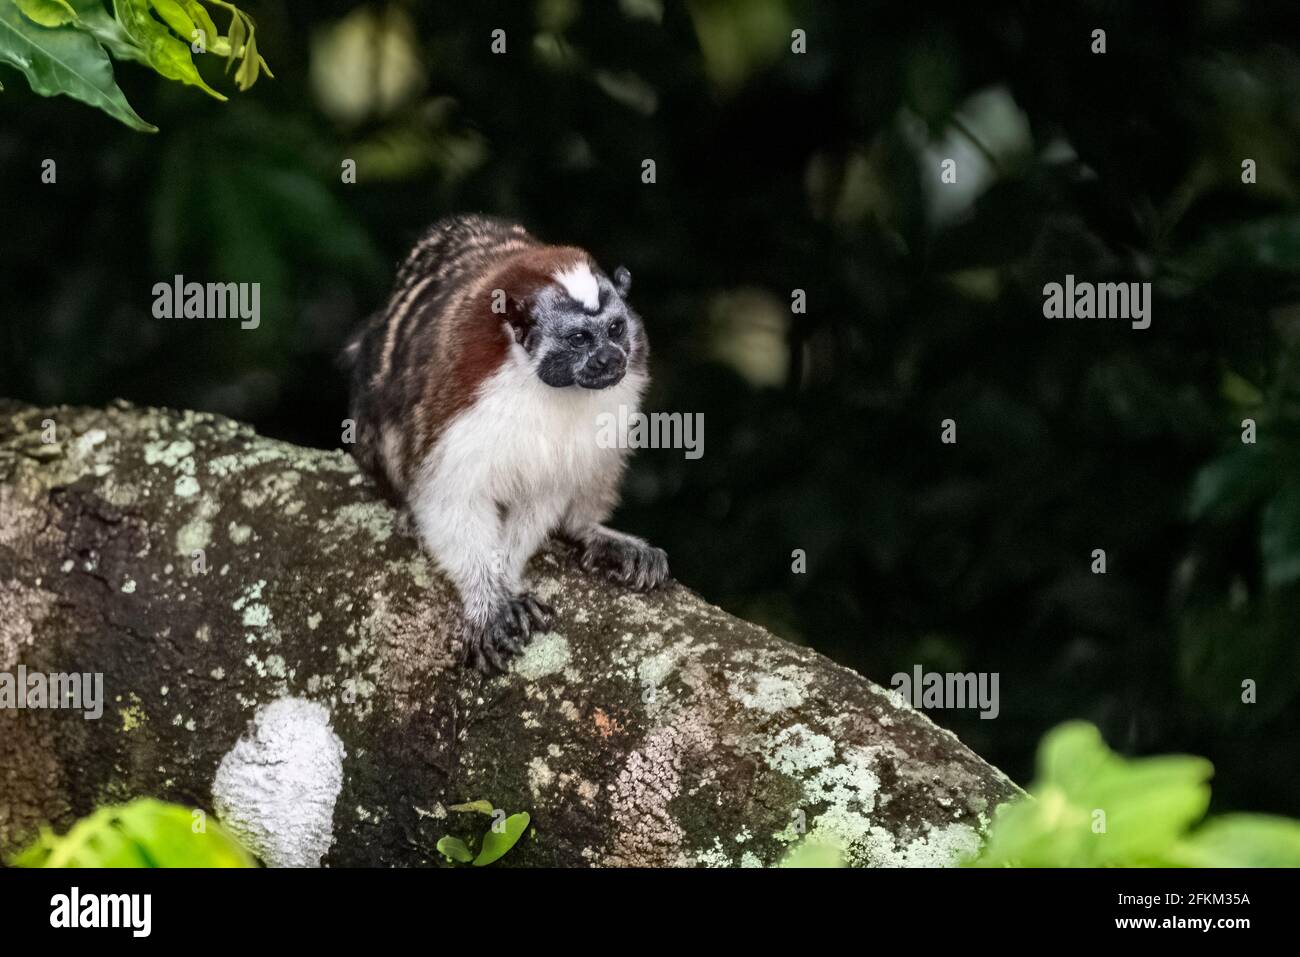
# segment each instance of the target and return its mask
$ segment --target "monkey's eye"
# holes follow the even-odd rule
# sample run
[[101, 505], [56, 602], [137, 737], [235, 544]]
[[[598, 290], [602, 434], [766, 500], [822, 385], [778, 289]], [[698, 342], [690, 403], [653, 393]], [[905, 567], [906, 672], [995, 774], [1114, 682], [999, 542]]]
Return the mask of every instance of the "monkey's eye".
[[572, 345], [576, 347], [580, 347], [588, 345], [591, 340], [590, 334], [584, 331], [578, 331], [567, 336], [567, 341]]
[[625, 324], [624, 320], [620, 318], [613, 321], [610, 325], [608, 331], [609, 336], [613, 338], [618, 338], [622, 336], [625, 330]]

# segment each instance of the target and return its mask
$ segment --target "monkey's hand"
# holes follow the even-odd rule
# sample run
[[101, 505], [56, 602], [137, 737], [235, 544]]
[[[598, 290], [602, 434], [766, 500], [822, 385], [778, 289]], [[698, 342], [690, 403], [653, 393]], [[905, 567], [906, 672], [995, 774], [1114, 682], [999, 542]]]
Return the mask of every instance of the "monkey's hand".
[[637, 537], [597, 526], [582, 537], [581, 567], [586, 571], [601, 574], [609, 580], [639, 591], [652, 590], [665, 584], [670, 576], [666, 552]]
[[464, 662], [487, 675], [504, 672], [509, 658], [519, 653], [532, 636], [534, 630], [543, 630], [551, 625], [553, 610], [530, 593], [504, 599], [487, 620], [481, 622], [467, 619], [463, 628], [463, 646]]

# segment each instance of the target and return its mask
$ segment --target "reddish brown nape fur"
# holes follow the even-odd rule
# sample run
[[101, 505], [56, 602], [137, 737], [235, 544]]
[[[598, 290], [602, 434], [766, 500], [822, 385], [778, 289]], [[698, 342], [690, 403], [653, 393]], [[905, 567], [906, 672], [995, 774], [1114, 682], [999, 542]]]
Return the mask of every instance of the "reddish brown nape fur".
[[492, 311], [494, 289], [504, 291], [508, 313], [517, 302], [526, 306], [531, 297], [544, 286], [555, 281], [553, 275], [581, 262], [592, 262], [584, 249], [565, 246], [532, 246], [508, 254], [496, 268], [486, 272], [483, 278], [469, 289], [466, 296], [457, 303], [440, 332], [447, 337], [443, 340], [452, 375], [441, 381], [430, 380], [426, 392], [426, 406], [432, 413], [424, 421], [424, 449], [428, 449], [449, 421], [473, 402], [483, 382], [499, 369], [506, 357], [511, 342], [504, 323], [516, 321], [512, 316]]

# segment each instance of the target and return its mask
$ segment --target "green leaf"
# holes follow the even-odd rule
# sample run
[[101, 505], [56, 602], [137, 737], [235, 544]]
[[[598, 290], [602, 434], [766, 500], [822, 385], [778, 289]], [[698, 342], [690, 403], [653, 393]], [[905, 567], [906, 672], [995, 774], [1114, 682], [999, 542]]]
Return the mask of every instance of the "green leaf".
[[164, 77], [195, 86], [222, 102], [228, 98], [209, 86], [201, 77], [192, 59], [189, 45], [171, 35], [163, 24], [153, 18], [149, 11], [148, 0], [113, 0], [114, 13], [129, 37], [141, 48], [146, 63]]
[[473, 855], [463, 841], [453, 836], [445, 836], [438, 841], [436, 848], [445, 857], [461, 863], [468, 863], [473, 859]]
[[148, 867], [167, 868], [190, 867], [252, 867], [256, 865], [250, 854], [214, 820], [199, 816], [188, 808], [151, 799], [138, 799], [128, 804], [101, 808], [79, 821], [65, 835], [59, 836], [44, 828], [36, 841], [10, 861], [11, 865], [23, 867]]
[[244, 47], [247, 31], [244, 19], [232, 6], [232, 21], [228, 32], [229, 52], [227, 58], [226, 67], [227, 73], [235, 59], [240, 55]]
[[1216, 818], [1201, 827], [1188, 839], [1180, 844], [1170, 856], [1172, 862], [1181, 866], [1204, 867], [1260, 867], [1293, 868], [1300, 867], [1300, 821], [1274, 816], [1246, 814], [1231, 814]]
[[1277, 470], [1284, 465], [1276, 448], [1266, 440], [1254, 445], [1243, 445], [1212, 460], [1198, 471], [1193, 481], [1187, 507], [1189, 517], [1193, 520], [1211, 519], [1230, 520], [1252, 508], [1277, 486]]
[[806, 839], [790, 851], [781, 861], [778, 866], [782, 868], [841, 868], [845, 866], [845, 859], [841, 849], [833, 845], [810, 839]]
[[1224, 398], [1238, 406], [1247, 407], [1254, 407], [1263, 403], [1264, 397], [1260, 390], [1246, 378], [1231, 370], [1226, 370], [1223, 374], [1220, 390]]
[[169, 27], [187, 44], [191, 42], [195, 24], [182, 5], [175, 0], [149, 0], [149, 5], [155, 11], [165, 24]]
[[75, 21], [78, 17], [75, 11], [66, 0], [15, 0], [16, 4], [26, 17], [39, 25], [47, 27], [55, 27]]
[[193, 22], [195, 28], [203, 31], [206, 48], [209, 52], [223, 55], [226, 51], [226, 43], [205, 7], [197, 0], [181, 0], [181, 5], [186, 13]]
[[523, 812], [512, 815], [505, 820], [503, 829], [499, 832], [490, 829], [484, 836], [480, 852], [473, 862], [473, 866], [480, 867], [493, 863], [502, 857], [515, 845], [530, 823], [529, 813]]
[[257, 52], [255, 37], [250, 30], [240, 66], [236, 71], [235, 78], [236, 85], [241, 91], [245, 91], [253, 86], [258, 76], [258, 69], [261, 59]]
[[132, 41], [120, 24], [107, 10], [100, 0], [70, 0], [71, 5], [78, 15], [78, 27], [92, 35], [115, 58], [121, 60], [134, 60], [148, 65], [142, 49]]
[[109, 58], [93, 36], [71, 26], [48, 28], [35, 25], [26, 19], [15, 5], [0, 5], [0, 61], [15, 66], [25, 75], [33, 91], [44, 96], [67, 95], [100, 109], [134, 129], [155, 133], [157, 128], [143, 120], [130, 106], [115, 82]]
[[1265, 508], [1262, 519], [1261, 545], [1266, 585], [1271, 588], [1278, 588], [1300, 580], [1300, 485], [1293, 484], [1279, 492]]
[[489, 801], [481, 799], [474, 801], [450, 806], [449, 810], [461, 812], [475, 812], [491, 816], [495, 809]]
[[227, 58], [226, 67], [227, 73], [236, 59], [242, 60], [234, 78], [240, 90], [245, 91], [253, 86], [260, 72], [265, 72], [270, 78], [275, 77], [265, 60], [258, 54], [255, 36], [255, 25], [252, 18], [224, 0], [210, 0], [214, 3], [230, 11], [232, 18], [228, 36], [219, 47], [225, 49]]
[[1203, 759], [1179, 755], [1130, 760], [1115, 754], [1106, 746], [1095, 726], [1073, 721], [1049, 732], [1040, 747], [1038, 777], [1031, 789], [1033, 797], [999, 809], [983, 852], [975, 863], [984, 866], [1149, 866], [1160, 862], [1207, 809], [1210, 796], [1208, 782], [1213, 767]]

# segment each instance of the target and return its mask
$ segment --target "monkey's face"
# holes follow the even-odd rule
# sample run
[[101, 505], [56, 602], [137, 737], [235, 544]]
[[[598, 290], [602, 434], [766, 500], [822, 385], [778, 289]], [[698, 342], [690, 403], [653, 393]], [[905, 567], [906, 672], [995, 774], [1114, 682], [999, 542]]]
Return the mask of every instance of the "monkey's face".
[[531, 325], [523, 344], [533, 361], [538, 377], [549, 386], [560, 388], [574, 386], [592, 390], [609, 388], [623, 379], [640, 343], [640, 321], [623, 299], [631, 280], [626, 268], [616, 271], [614, 282], [602, 273], [584, 268], [579, 279], [548, 284], [535, 295], [530, 310]]

